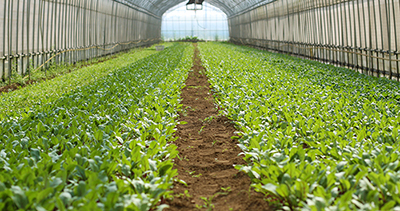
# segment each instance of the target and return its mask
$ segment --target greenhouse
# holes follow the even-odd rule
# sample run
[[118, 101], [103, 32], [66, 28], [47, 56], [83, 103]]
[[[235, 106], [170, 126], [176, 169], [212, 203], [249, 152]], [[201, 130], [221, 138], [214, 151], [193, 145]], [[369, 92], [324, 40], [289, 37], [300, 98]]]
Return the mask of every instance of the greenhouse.
[[0, 134], [0, 210], [130, 210], [135, 211], [176, 210], [400, 210], [400, 22], [400, 0], [0, 0]]

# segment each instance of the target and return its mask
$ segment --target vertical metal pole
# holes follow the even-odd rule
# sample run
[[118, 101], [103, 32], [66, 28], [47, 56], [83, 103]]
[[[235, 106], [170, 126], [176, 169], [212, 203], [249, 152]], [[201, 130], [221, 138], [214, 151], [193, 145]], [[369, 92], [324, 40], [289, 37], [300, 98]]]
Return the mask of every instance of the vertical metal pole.
[[392, 54], [392, 49], [391, 44], [392, 46], [391, 37], [391, 20], [390, 22], [391, 16], [390, 14], [391, 10], [387, 8], [390, 7], [390, 0], [388, 3], [388, 0], [385, 0], [386, 19], [387, 24], [388, 42], [389, 60], [389, 79], [392, 79], [392, 57], [391, 52]]
[[315, 27], [314, 34], [315, 38], [314, 47], [316, 47], [314, 55], [316, 60], [319, 60], [320, 56], [320, 48], [319, 50], [318, 46], [320, 43], [320, 26], [319, 21], [320, 19], [319, 14], [318, 1], [320, 0], [316, 0], [315, 2], [314, 0], [314, 7], [315, 17], [314, 15], [315, 21], [314, 19]]
[[[63, 44], [63, 38], [65, 41], [65, 28], [67, 27], [65, 23], [66, 15], [66, 0], [62, 0], [60, 3], [60, 12], [62, 17], [63, 18], [59, 17], [59, 22], [58, 24], [59, 28], [58, 33], [59, 31], [58, 49], [61, 51], [65, 50], [65, 46]], [[65, 53], [61, 53], [59, 57], [60, 63], [63, 64], [65, 63]], [[60, 27], [63, 25], [65, 27]]]
[[[83, 39], [83, 48], [86, 48], [87, 46], [86, 39], [87, 41], [87, 30], [86, 32], [87, 22], [86, 15], [87, 1], [84, 1], [82, 7], [82, 17], [83, 15], [82, 19]], [[83, 59], [84, 63], [87, 63], [87, 50], [84, 50], [83, 53]]]
[[353, 44], [352, 46], [354, 50], [353, 51], [353, 66], [354, 70], [358, 72], [358, 63], [357, 46], [358, 48], [357, 40], [357, 36], [356, 19], [356, 13], [355, 0], [352, 0], [353, 8], [353, 29], [354, 33], [353, 38], [354, 39]]
[[[373, 2], [374, 18], [375, 34], [374, 33], [375, 41], [375, 50], [379, 49], [378, 48], [378, 30], [377, 21], [376, 12], [377, 14], [376, 10], [375, 1]], [[380, 77], [380, 69], [379, 60], [377, 57], [376, 62], [376, 76], [379, 77]], [[376, 50], [376, 57], [380, 56], [379, 55], [379, 54]]]
[[325, 41], [326, 35], [324, 34], [325, 30], [325, 21], [323, 7], [324, 9], [324, 3], [322, 0], [320, 1], [319, 12], [320, 16], [319, 19], [320, 25], [319, 36], [320, 34], [319, 43], [321, 48], [320, 53], [321, 51], [320, 57], [320, 61], [323, 60], [321, 61], [325, 62], [326, 55], [326, 51], [323, 47], [325, 43]]
[[304, 23], [303, 26], [303, 30], [302, 35], [303, 33], [303, 39], [300, 41], [303, 42], [302, 48], [303, 47], [302, 51], [302, 55], [309, 58], [309, 53], [307, 49], [308, 45], [308, 40], [310, 35], [309, 30], [309, 10], [309, 1], [305, 1], [307, 2], [303, 5], [302, 4], [303, 12], [302, 18], [301, 22]]
[[17, 11], [16, 18], [16, 22], [15, 26], [16, 28], [16, 34], [15, 53], [16, 58], [15, 59], [15, 69], [17, 74], [19, 74], [20, 65], [19, 64], [21, 58], [18, 56], [19, 48], [19, 26], [20, 28], [19, 21], [19, 16], [20, 4], [20, 0], [15, 0], [17, 1], [16, 10]]
[[[55, 16], [57, 8], [57, 0], [53, 0], [52, 5], [51, 20], [50, 37], [50, 51], [51, 49], [50, 57], [51, 57], [55, 54], [56, 46], [55, 47], [56, 39], [56, 18]], [[54, 62], [52, 61], [48, 62], [51, 64], [54, 64]]]
[[344, 34], [345, 28], [343, 26], [344, 26], [343, 15], [344, 17], [343, 12], [345, 8], [345, 4], [344, 3], [340, 3], [340, 24], [341, 22], [340, 26], [342, 26], [341, 28], [341, 41], [340, 43], [342, 52], [340, 54], [341, 59], [338, 60], [342, 62], [340, 62], [342, 66], [345, 66], [345, 53], [343, 51], [345, 50], [344, 45], [345, 40], [344, 42], [345, 37]]
[[[58, 4], [56, 5], [58, 9], [56, 10], [56, 14], [59, 14], [57, 15], [56, 16], [56, 25], [55, 25], [57, 29], [57, 38], [55, 43], [57, 52], [56, 50], [56, 54], [61, 51], [60, 41], [61, 19], [65, 17], [63, 13], [62, 7], [63, 5], [63, 0], [60, 0]], [[61, 64], [61, 57], [59, 56], [56, 57], [56, 62], [57, 64]], [[57, 21], [58, 19], [58, 23]]]
[[[334, 6], [332, 1], [331, 3], [331, 0], [329, 0], [329, 16], [328, 14], [329, 19], [330, 27], [326, 27], [329, 32], [329, 40], [328, 44], [331, 46], [333, 46], [334, 43], [333, 38], [333, 32], [332, 30], [334, 26], [334, 24], [332, 20], [334, 15], [334, 13], [332, 13], [332, 10], [334, 10]], [[330, 47], [329, 50], [329, 63], [333, 65], [334, 57], [332, 50], [333, 48]]]
[[[293, 29], [291, 26], [290, 21], [289, 5], [288, 0], [286, 0], [286, 5], [287, 15], [288, 31], [288, 39], [286, 40], [290, 41], [291, 36]], [[290, 45], [289, 45], [287, 49], [288, 54], [289, 53], [292, 53], [290, 49]], [[288, 44], [292, 44], [294, 43], [287, 42]]]
[[[38, 50], [36, 52], [35, 49], [35, 32], [36, 26], [35, 28], [36, 24], [36, 0], [32, 0], [34, 1], [33, 9], [33, 13], [32, 17], [33, 15], [32, 28], [32, 54], [33, 52], [32, 57], [32, 67], [35, 68], [36, 68], [35, 63], [35, 58], [38, 57], [34, 54], [36, 54]], [[31, 71], [29, 71], [29, 80], [31, 76]]]
[[[350, 11], [350, 2], [348, 2], [347, 7], [346, 9], [346, 4], [344, 4], [345, 8], [344, 15], [345, 25], [344, 29], [346, 30], [346, 35], [345, 39], [346, 43], [346, 47], [350, 46], [351, 44], [349, 46], [349, 42], [350, 38], [349, 37], [348, 38], [349, 34], [348, 30], [350, 29], [350, 33], [351, 35], [351, 31], [350, 22], [349, 24], [349, 28], [347, 25], [348, 20], [350, 19], [350, 14], [348, 19], [347, 17], [347, 12]], [[347, 66], [348, 68], [352, 67], [349, 65], [351, 64], [350, 61], [350, 53], [347, 53]], [[349, 51], [351, 49], [345, 49]]]
[[[46, 65], [44, 65], [45, 76], [47, 80], [47, 72], [48, 64], [45, 63], [46, 59], [47, 60], [49, 52], [51, 49], [49, 41], [50, 41], [49, 34], [50, 34], [49, 30], [50, 32], [49, 22], [50, 24], [50, 2], [47, 2], [46, 6], [45, 4], [45, 9], [47, 4], [47, 13], [44, 13], [44, 15], [46, 19], [46, 25], [44, 24], [42, 25], [46, 27], [45, 37], [46, 36], [43, 40], [43, 43], [45, 43], [45, 47], [43, 48], [44, 54], [44, 58], [42, 62]], [[43, 10], [46, 11], [46, 9]]]
[[29, 54], [32, 53], [33, 52], [33, 48], [31, 53], [30, 49], [29, 51], [29, 39], [31, 34], [29, 26], [30, 25], [31, 7], [31, 0], [27, 0], [26, 11], [27, 9], [26, 24], [26, 34], [27, 32], [26, 39], [26, 48], [27, 48], [26, 52], [27, 56], [26, 61], [26, 70], [28, 71], [29, 79], [30, 81], [31, 77], [31, 71], [29, 69], [29, 62], [30, 58]]
[[[86, 32], [84, 33], [86, 34], [85, 47], [90, 47], [91, 43], [91, 6], [92, 0], [88, 0], [86, 1], [85, 2], [85, 9], [84, 7], [85, 14], [85, 18], [84, 27]], [[85, 59], [88, 63], [91, 58], [91, 49], [87, 49], [89, 50], [85, 50], [86, 54]]]
[[[367, 27], [365, 19], [366, 19], [365, 16], [365, 11], [364, 2], [363, 0], [361, 4], [363, 20], [364, 36], [364, 49], [367, 49], [367, 31], [366, 29]], [[362, 60], [363, 72], [364, 74], [368, 75], [368, 68], [369, 70], [368, 63], [368, 59], [365, 55], [365, 66], [364, 68], [364, 64]], [[365, 51], [366, 55], [369, 51]], [[369, 11], [369, 6], [368, 9]], [[365, 71], [363, 70], [366, 69]]]
[[[284, 42], [286, 37], [285, 36], [285, 24], [283, 19], [281, 23], [281, 21], [279, 21], [279, 25], [281, 26], [283, 35], [282, 36], [281, 41]], [[284, 3], [285, 2], [281, 1], [281, 8], [284, 8]], [[281, 46], [279, 46], [281, 52], [285, 52], [284, 47], [283, 50]], [[281, 43], [280, 41], [279, 43]]]
[[[111, 21], [110, 24], [111, 22], [110, 27], [112, 28], [113, 19], [115, 18], [114, 15], [114, 2], [113, 0], [112, 5], [111, 17]], [[115, 34], [114, 32], [114, 36], [113, 38], [111, 33], [110, 36], [111, 39], [110, 40], [111, 42], [109, 43], [113, 43], [113, 42], [115, 38]], [[111, 49], [111, 57], [113, 52]]]
[[[24, 72], [25, 68], [24, 61], [26, 59], [25, 52], [25, 48], [24, 50], [25, 44], [25, 37], [24, 39], [25, 31], [25, 13], [26, 11], [28, 18], [29, 16], [29, 4], [25, 10], [26, 3], [27, 2], [23, 1], [22, 12], [22, 42], [21, 55], [22, 53], [21, 61], [22, 73], [23, 75], [27, 73]], [[29, 26], [28, 28], [29, 22], [29, 18], [28, 21], [26, 23], [28, 31], [27, 30], [26, 36], [28, 40], [29, 38]], [[29, 53], [29, 48], [27, 45], [27, 53]], [[28, 1], [29, 3], [29, 0]]]
[[2, 38], [3, 44], [3, 51], [2, 68], [2, 72], [1, 79], [4, 83], [6, 79], [5, 77], [6, 71], [5, 65], [6, 55], [6, 28], [7, 20], [6, 22], [7, 15], [6, 17], [7, 11], [7, 2], [8, 1], [4, 0], [4, 10], [3, 19], [4, 23], [3, 34], [3, 40]]
[[[359, 48], [361, 48], [363, 47], [362, 38], [362, 24], [360, 14], [360, 4], [359, 0], [357, 0], [357, 7], [358, 23], [359, 28], [358, 26], [359, 32], [358, 30], [359, 36]], [[364, 60], [362, 55], [359, 55], [360, 59], [361, 65], [360, 64], [358, 65], [361, 70], [364, 75], [365, 73], [365, 69], [363, 61]], [[363, 51], [361, 50], [358, 51], [361, 53], [363, 53]], [[365, 21], [364, 23], [364, 30], [365, 28]]]
[[[47, 12], [46, 17], [47, 15], [46, 26], [46, 36], [45, 41], [46, 45], [45, 50], [47, 53], [45, 53], [45, 60], [44, 58], [43, 62], [47, 61], [48, 57], [49, 57], [49, 53], [51, 50], [51, 26], [50, 27], [49, 24], [51, 25], [50, 21], [50, 2], [47, 2]], [[47, 64], [45, 64], [45, 74], [47, 80], [47, 68], [50, 66]]]
[[[263, 46], [265, 49], [269, 49], [268, 40], [269, 40], [268, 35], [268, 29], [270, 26], [269, 21], [268, 4], [264, 6], [265, 11], [266, 15], [265, 22], [265, 26], [264, 33], [265, 31], [263, 38], [264, 42]], [[228, 27], [230, 27], [229, 25]]]
[[[96, 0], [96, 7], [95, 11], [96, 9], [95, 18], [95, 32], [94, 34], [95, 38], [94, 36], [95, 41], [94, 41], [96, 46], [100, 45], [99, 44], [98, 36], [99, 30], [99, 25], [100, 21], [98, 17], [99, 10], [98, 12], [99, 6], [99, 0]], [[98, 48], [95, 48], [95, 57], [99, 57], [99, 53]]]
[[312, 22], [311, 14], [312, 16], [311, 2], [312, 1], [308, 0], [306, 6], [307, 10], [305, 14], [305, 35], [305, 54], [308, 58], [312, 59], [312, 49], [309, 49], [310, 45], [311, 47], [312, 39]]
[[[104, 15], [104, 24], [103, 29], [104, 33], [103, 42], [103, 48], [106, 48], [106, 40], [107, 36], [106, 32], [107, 24], [107, 15]], [[103, 50], [101, 51], [103, 55], [106, 55], [106, 52]]]
[[[400, 69], [399, 64], [398, 45], [397, 36], [397, 28], [396, 24], [398, 17], [398, 16], [396, 16], [395, 8], [395, 4], [394, 0], [392, 0], [392, 9], [394, 24], [394, 37], [395, 43], [396, 61], [396, 71], [397, 75], [396, 77], [398, 82], [400, 80], [399, 69]], [[397, 17], [397, 19], [395, 18]]]
[[[118, 24], [117, 25], [118, 17], [118, 8], [119, 4], [117, 3], [116, 2], [115, 8], [115, 12], [114, 16], [115, 16], [114, 22], [115, 20], [114, 25], [114, 44], [118, 43], [119, 39], [118, 41], [118, 34], [119, 36], [117, 28]], [[117, 51], [114, 51], [118, 48], [115, 48], [111, 51], [115, 53]]]
[[[276, 1], [273, 3], [274, 7], [275, 25], [274, 24], [275, 31], [274, 29], [275, 35], [279, 32], [277, 32], [277, 27], [279, 20], [279, 15], [277, 19], [276, 10]], [[279, 52], [279, 41], [278, 43], [278, 47], [275, 46], [277, 45], [274, 45], [275, 50]], [[279, 40], [276, 38], [274, 38], [274, 40]]]
[[[335, 10], [336, 8], [336, 12], [334, 11], [334, 26], [333, 30], [335, 38], [334, 39], [334, 45], [337, 46], [339, 45], [340, 41], [339, 35], [340, 37], [339, 28], [339, 4], [341, 3], [336, 3], [338, 2], [334, 3], [333, 8]], [[335, 65], [338, 65], [339, 59], [339, 53], [338, 51], [334, 51], [334, 61]], [[333, 48], [336, 50], [338, 50], [338, 48], [336, 47]]]
[[[383, 34], [381, 33], [385, 32], [383, 30], [382, 10], [381, 6], [381, 2], [380, 0], [378, 5], [379, 9], [379, 14], [381, 35], [381, 48], [383, 51], [385, 47], [384, 46], [384, 41]], [[382, 72], [384, 77], [386, 77], [386, 75], [385, 60], [382, 60], [382, 65], [383, 63], [382, 68], [383, 66]], [[386, 55], [382, 52], [381, 51], [382, 57], [383, 59], [385, 56]]]
[[[38, 18], [37, 41], [37, 49], [36, 64], [35, 68], [41, 65], [40, 59], [42, 59], [43, 55], [43, 49], [44, 48], [40, 49], [40, 38], [41, 36], [43, 41], [43, 22], [42, 12], [43, 14], [43, 9], [42, 0], [38, 0], [38, 7], [39, 13]], [[43, 47], [43, 43], [41, 43], [42, 45]]]
[[329, 25], [330, 13], [330, 0], [324, 0], [322, 8], [321, 8], [323, 12], [323, 27], [324, 25], [323, 32], [324, 42], [323, 46], [324, 52], [324, 59], [326, 63], [330, 63], [330, 51], [329, 47], [328, 47], [330, 43], [330, 39], [329, 26], [333, 26], [330, 24]]
[[326, 13], [325, 8], [326, 10], [325, 0], [323, 0], [322, 2], [321, 0], [320, 13], [320, 17], [321, 29], [320, 31], [321, 37], [320, 41], [321, 40], [322, 54], [321, 54], [323, 63], [324, 62], [326, 62], [326, 57], [327, 59], [326, 53], [326, 49], [323, 47], [325, 46], [327, 37], [326, 32]]
[[9, 40], [8, 45], [8, 72], [9, 84], [11, 84], [12, 65], [12, 62], [11, 57], [13, 53], [12, 52], [12, 41], [13, 37], [12, 28], [13, 23], [12, 25], [13, 15], [12, 16], [13, 5], [13, 0], [9, 0], [8, 7], [8, 33], [9, 31], [8, 40]]
[[[90, 0], [89, 12], [90, 16], [89, 23], [89, 46], [93, 47], [93, 40], [95, 32], [93, 17], [93, 0]], [[93, 58], [94, 50], [92, 47], [89, 51], [89, 59], [92, 60]]]
[[73, 0], [72, 14], [71, 19], [71, 25], [72, 31], [71, 48], [75, 50], [72, 53], [72, 63], [75, 64], [77, 60], [78, 56], [78, 52], [74, 49], [77, 49], [77, 41], [78, 39], [77, 34], [78, 36], [77, 31], [79, 22], [78, 21], [78, 10], [79, 4], [78, 6], [79, 1], [77, 0]]
[[[60, 29], [61, 18], [65, 17], [63, 15], [62, 7], [63, 5], [63, 0], [54, 0], [55, 8], [54, 12], [53, 10], [54, 16], [54, 39], [53, 45], [54, 47], [54, 54], [56, 54], [60, 52]], [[55, 57], [54, 60], [57, 65], [62, 63], [59, 61], [62, 61], [61, 60], [59, 55]]]
[[[63, 26], [65, 27], [62, 27], [62, 34], [63, 36], [61, 40], [63, 43], [63, 49], [66, 50], [68, 49], [68, 41], [69, 37], [68, 35], [70, 30], [70, 26], [68, 22], [69, 14], [69, 0], [65, 0], [64, 15], [65, 16], [63, 20]], [[68, 58], [69, 52], [67, 52], [63, 54], [63, 59], [64, 63], [68, 65]]]
[[[64, 41], [65, 43], [65, 49], [71, 49], [72, 30], [71, 18], [72, 10], [72, 2], [71, 0], [67, 0], [67, 15], [65, 27], [67, 31], [66, 32], [67, 36]], [[69, 51], [66, 56], [66, 60], [70, 65], [72, 62], [72, 53], [73, 52]]]
[[312, 14], [313, 20], [312, 19], [313, 24], [313, 46], [313, 59], [317, 60], [318, 58], [318, 52], [316, 48], [316, 46], [318, 43], [318, 22], [317, 18], [318, 14], [318, 9], [316, 7], [315, 0], [313, 0], [313, 6], [312, 4], [313, 12]]
[[[74, 33], [75, 34], [73, 48], [76, 49], [78, 48], [78, 36], [79, 18], [79, 11], [80, 1], [78, 0], [76, 2], [76, 6], [74, 6], [74, 12], [72, 24], [74, 24]], [[78, 60], [78, 51], [74, 51], [74, 65]], [[77, 23], [75, 24], [73, 23]]]
[[371, 12], [370, 1], [367, 1], [368, 7], [368, 20], [369, 28], [368, 33], [369, 35], [368, 40], [369, 38], [368, 55], [368, 63], [369, 75], [373, 76], [374, 75], [373, 68], [372, 50], [372, 31], [371, 16]]

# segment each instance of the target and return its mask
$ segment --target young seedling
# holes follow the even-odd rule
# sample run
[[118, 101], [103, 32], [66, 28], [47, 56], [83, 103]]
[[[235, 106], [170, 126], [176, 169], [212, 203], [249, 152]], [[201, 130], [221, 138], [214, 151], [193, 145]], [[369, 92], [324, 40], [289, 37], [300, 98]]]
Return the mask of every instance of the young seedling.
[[187, 110], [186, 109], [182, 109], [182, 114], [183, 116], [187, 116], [188, 114], [187, 115]]
[[230, 192], [231, 191], [231, 187], [225, 187], [227, 188], [221, 187], [221, 190], [225, 192]]
[[188, 172], [190, 171], [185, 171], [189, 173], [189, 175], [193, 175], [195, 172], [196, 171]]
[[211, 196], [209, 198], [205, 197], [200, 197], [203, 201], [204, 205], [202, 207], [207, 209], [209, 211], [213, 210], [215, 206], [216, 205], [212, 204], [212, 201], [215, 196], [215, 195]]
[[199, 133], [199, 136], [203, 130], [203, 128], [206, 126], [202, 126], [198, 133]]
[[208, 116], [210, 117], [206, 117], [203, 121], [202, 119], [203, 124], [205, 122], [209, 124], [212, 122], [213, 118], [216, 118], [213, 116]]
[[203, 175], [201, 174], [197, 174], [199, 175], [194, 175], [191, 177], [197, 178]]
[[188, 190], [185, 190], [184, 193], [187, 198], [191, 198], [192, 197], [189, 193]]

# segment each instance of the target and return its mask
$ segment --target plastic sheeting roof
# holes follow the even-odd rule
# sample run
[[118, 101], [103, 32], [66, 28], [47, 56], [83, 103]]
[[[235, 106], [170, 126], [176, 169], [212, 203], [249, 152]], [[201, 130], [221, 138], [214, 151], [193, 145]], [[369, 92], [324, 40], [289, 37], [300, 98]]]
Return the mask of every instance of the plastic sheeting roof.
[[[217, 7], [227, 14], [228, 17], [231, 17], [241, 13], [272, 2], [277, 0], [204, 0], [208, 3], [212, 5]], [[124, 3], [136, 8], [140, 10], [143, 10], [156, 16], [160, 17], [169, 9], [180, 3], [189, 0], [114, 0], [116, 1]]]

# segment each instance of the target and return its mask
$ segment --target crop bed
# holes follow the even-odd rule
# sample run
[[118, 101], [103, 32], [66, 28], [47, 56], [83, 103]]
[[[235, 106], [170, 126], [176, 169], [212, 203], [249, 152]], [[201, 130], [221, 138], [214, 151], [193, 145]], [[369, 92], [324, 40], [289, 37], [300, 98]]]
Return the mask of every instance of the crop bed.
[[[229, 159], [217, 160], [217, 154], [232, 152], [220, 143], [222, 150], [214, 145], [218, 142], [217, 135], [239, 146], [246, 162], [235, 162], [237, 152], [232, 154], [236, 169], [249, 175], [254, 189], [261, 193], [260, 200], [268, 199], [269, 207], [258, 202], [259, 209], [308, 210], [400, 210], [400, 148], [399, 143], [400, 83], [381, 78], [372, 78], [347, 69], [291, 57], [223, 43], [202, 43], [198, 44], [201, 59], [214, 95], [208, 99], [209, 89], [204, 89], [204, 100], [211, 104], [213, 98], [220, 115], [196, 96], [186, 96], [186, 100], [191, 100], [213, 112], [206, 113], [204, 109], [189, 108], [180, 97], [188, 72], [193, 65], [192, 57], [194, 50], [193, 45], [175, 43], [161, 52], [145, 50], [124, 56], [0, 96], [0, 210], [162, 210], [169, 199], [180, 198], [170, 209], [182, 209], [182, 200], [188, 209], [217, 207], [230, 198], [242, 204], [239, 193], [250, 199], [252, 189], [221, 186], [211, 170], [199, 168], [194, 176], [193, 162], [222, 166], [225, 171], [233, 165]], [[232, 120], [239, 131], [237, 136], [230, 137], [233, 129], [216, 131], [214, 127], [219, 119], [222, 126]], [[188, 185], [213, 186], [205, 191], [212, 195], [203, 196], [187, 191]], [[204, 159], [189, 156], [205, 146], [204, 140], [209, 143], [213, 153], [208, 153]], [[186, 137], [175, 137], [177, 129], [191, 128]], [[205, 81], [202, 68], [196, 54], [194, 67]], [[229, 169], [233, 175], [244, 175], [244, 185], [251, 183], [245, 174]], [[191, 93], [200, 94], [199, 87], [188, 82]], [[179, 127], [178, 112], [189, 120]], [[179, 166], [181, 176], [186, 173], [187, 183], [177, 177]], [[182, 193], [170, 194], [173, 183]], [[178, 151], [189, 153], [187, 157], [178, 157]], [[178, 145], [188, 146], [181, 150], [172, 142], [177, 140]], [[200, 75], [191, 79], [199, 83]], [[174, 157], [179, 159], [174, 167]], [[212, 180], [215, 184], [203, 182]]]
[[160, 53], [154, 54], [117, 70], [109, 71], [107, 75], [63, 94], [57, 99], [47, 101], [27, 112], [7, 113], [0, 123], [0, 210], [32, 209], [37, 210], [71, 209], [88, 210], [147, 210], [164, 207], [159, 202], [161, 198], [167, 196], [174, 177], [177, 173], [172, 168], [172, 159], [177, 155], [176, 146], [168, 143], [174, 139], [172, 134], [177, 123], [177, 108], [179, 108], [179, 94], [192, 63], [191, 57], [193, 49], [190, 45], [176, 44]]
[[[25, 112], [34, 108], [34, 107], [42, 105], [60, 98], [64, 94], [68, 93], [76, 89], [77, 87], [84, 86], [102, 78], [112, 72], [130, 65], [135, 62], [156, 53], [154, 47], [143, 49], [142, 48], [134, 49], [127, 53], [124, 53], [115, 58], [102, 63], [100, 63], [75, 70], [70, 73], [42, 82], [29, 85], [23, 89], [22, 89], [7, 93], [0, 93], [0, 120], [2, 120], [5, 116], [16, 115], [18, 116], [20, 112]], [[170, 43], [166, 43], [167, 47], [171, 45]]]
[[319, 63], [227, 44], [201, 43], [199, 46], [203, 63], [216, 96], [216, 100], [223, 113], [235, 121], [241, 136], [239, 145], [244, 152], [248, 165], [235, 166], [240, 170], [246, 172], [253, 180], [253, 186], [259, 191], [276, 197], [282, 201], [283, 209], [328, 210], [400, 210], [400, 162], [399, 154], [400, 102], [399, 83], [383, 79], [372, 78], [349, 70]]

